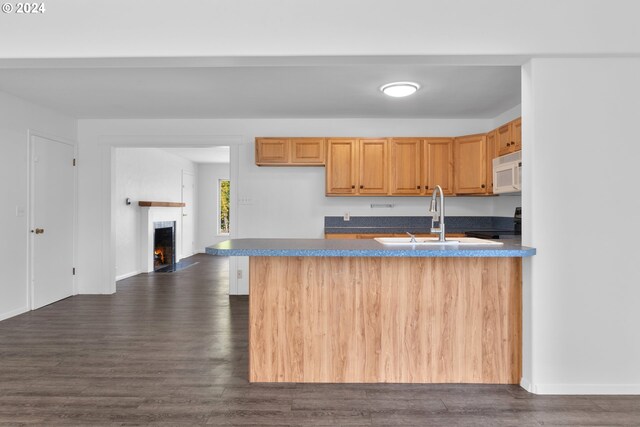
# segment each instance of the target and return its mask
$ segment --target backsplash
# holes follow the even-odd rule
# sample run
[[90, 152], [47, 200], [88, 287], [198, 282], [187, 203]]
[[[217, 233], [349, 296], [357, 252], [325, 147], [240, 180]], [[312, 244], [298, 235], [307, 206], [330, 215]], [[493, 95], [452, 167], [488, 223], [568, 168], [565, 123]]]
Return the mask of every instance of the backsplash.
[[[342, 216], [327, 216], [324, 221], [325, 233], [375, 233], [379, 232], [398, 233], [406, 232], [417, 233], [428, 233], [431, 226], [431, 216], [353, 216], [346, 222]], [[513, 217], [473, 216], [446, 216], [445, 220], [447, 232], [453, 233], [474, 230], [486, 230], [490, 229], [509, 230], [514, 229], [514, 222]]]

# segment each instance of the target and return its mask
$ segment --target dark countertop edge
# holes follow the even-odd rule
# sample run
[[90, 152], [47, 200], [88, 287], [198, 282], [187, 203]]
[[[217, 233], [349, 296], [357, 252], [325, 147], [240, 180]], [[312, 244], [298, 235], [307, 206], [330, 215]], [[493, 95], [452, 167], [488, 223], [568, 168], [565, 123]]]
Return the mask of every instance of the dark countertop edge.
[[396, 250], [365, 250], [317, 249], [287, 249], [283, 250], [273, 249], [224, 249], [206, 248], [206, 253], [211, 255], [222, 256], [254, 256], [277, 257], [303, 257], [307, 256], [318, 257], [403, 257], [407, 258], [412, 257], [418, 258], [427, 257], [448, 257], [452, 258], [483, 257], [491, 258], [514, 257], [524, 258], [532, 256], [536, 254], [536, 249], [532, 248], [514, 249], [499, 249], [495, 248], [487, 249], [451, 249], [447, 250], [437, 249]]

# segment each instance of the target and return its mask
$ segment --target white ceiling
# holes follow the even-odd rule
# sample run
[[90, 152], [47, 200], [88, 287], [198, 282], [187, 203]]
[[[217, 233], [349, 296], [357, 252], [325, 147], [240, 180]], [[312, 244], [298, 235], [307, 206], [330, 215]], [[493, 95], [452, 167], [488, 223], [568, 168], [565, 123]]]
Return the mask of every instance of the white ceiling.
[[197, 148], [162, 148], [163, 151], [173, 154], [199, 164], [224, 163], [230, 163], [230, 148], [227, 146], [215, 146], [217, 147]]
[[[374, 64], [299, 66], [230, 66], [181, 68], [177, 67], [135, 67], [33, 68], [0, 68], [0, 90], [59, 111], [76, 118], [364, 118], [492, 118], [520, 103], [520, 66], [464, 66], [399, 63], [395, 64]], [[378, 89], [382, 84], [402, 80], [416, 81], [422, 85], [421, 90], [409, 98], [395, 99], [384, 96]]]

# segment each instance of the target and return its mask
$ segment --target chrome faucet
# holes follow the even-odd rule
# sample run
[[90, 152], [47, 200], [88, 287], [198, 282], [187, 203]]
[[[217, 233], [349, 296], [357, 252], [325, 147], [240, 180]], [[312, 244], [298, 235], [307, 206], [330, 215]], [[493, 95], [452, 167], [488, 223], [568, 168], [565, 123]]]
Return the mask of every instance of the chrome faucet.
[[[433, 214], [432, 218], [432, 222], [431, 233], [439, 234], [439, 242], [445, 242], [445, 225], [444, 218], [445, 220], [444, 207], [444, 197], [442, 188], [437, 184], [432, 193], [432, 198], [431, 200], [429, 212]], [[436, 197], [438, 190], [440, 194], [439, 212], [438, 209], [438, 205]], [[439, 224], [438, 228], [433, 227], [437, 221]]]

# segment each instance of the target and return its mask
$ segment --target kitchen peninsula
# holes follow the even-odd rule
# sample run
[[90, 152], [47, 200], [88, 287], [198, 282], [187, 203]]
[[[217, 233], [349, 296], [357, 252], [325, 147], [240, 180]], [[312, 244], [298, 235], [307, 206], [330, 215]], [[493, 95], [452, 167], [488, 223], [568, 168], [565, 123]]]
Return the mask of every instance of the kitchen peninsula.
[[521, 336], [522, 258], [534, 255], [535, 249], [507, 242], [497, 245], [384, 245], [372, 239], [350, 240], [294, 239], [234, 239], [206, 248], [208, 253], [216, 256], [250, 256], [250, 321], [249, 345], [250, 361], [249, 378], [250, 382], [321, 382], [344, 383], [369, 382], [415, 383], [519, 383], [521, 374]]

